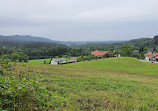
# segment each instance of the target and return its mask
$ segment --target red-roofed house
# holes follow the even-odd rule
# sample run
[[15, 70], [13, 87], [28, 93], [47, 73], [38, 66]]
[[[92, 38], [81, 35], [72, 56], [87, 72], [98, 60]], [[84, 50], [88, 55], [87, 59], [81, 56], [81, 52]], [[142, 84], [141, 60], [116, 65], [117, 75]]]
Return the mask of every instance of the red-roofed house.
[[110, 53], [107, 51], [99, 51], [97, 50], [93, 52], [92, 55], [92, 56], [103, 57], [106, 53]]
[[[152, 57], [152, 52], [147, 52], [149, 53], [144, 54], [145, 58], [146, 61], [150, 61]], [[153, 60], [154, 60], [158, 61], [158, 53], [155, 53], [154, 51], [153, 56]]]

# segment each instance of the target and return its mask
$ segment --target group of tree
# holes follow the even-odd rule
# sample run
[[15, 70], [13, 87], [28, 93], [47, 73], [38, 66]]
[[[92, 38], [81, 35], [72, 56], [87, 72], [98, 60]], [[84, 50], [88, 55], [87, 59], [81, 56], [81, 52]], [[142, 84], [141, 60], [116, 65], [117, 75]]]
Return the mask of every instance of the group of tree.
[[78, 62], [85, 61], [89, 61], [95, 59], [97, 59], [97, 57], [95, 56], [88, 55], [90, 56], [82, 56], [77, 59]]
[[144, 55], [147, 51], [146, 47], [145, 50], [143, 46], [142, 47], [141, 45], [139, 49], [135, 49], [139, 52], [134, 52], [133, 53], [134, 49], [130, 44], [125, 44], [121, 46], [121, 51], [120, 52], [121, 56], [128, 57], [134, 57], [140, 59], [144, 59]]
[[7, 49], [1, 48], [0, 51], [0, 58], [4, 60], [7, 59], [11, 60], [13, 62], [18, 62], [16, 61], [23, 62], [28, 62], [29, 59], [27, 55], [24, 53], [18, 50], [19, 51], [12, 49]]
[[[145, 52], [149, 49], [151, 40], [153, 39], [149, 38], [143, 38], [141, 39], [137, 39], [129, 41], [122, 42], [116, 43], [104, 44], [106, 43], [100, 43], [96, 42], [95, 44], [93, 43], [89, 43], [85, 45], [84, 44], [81, 46], [87, 46], [85, 47], [71, 47], [64, 45], [56, 43], [36, 42], [17, 42], [14, 44], [12, 44], [12, 41], [9, 41], [11, 45], [10, 48], [2, 48], [4, 47], [0, 45], [2, 47], [0, 50], [0, 55], [4, 54], [8, 54], [10, 59], [13, 61], [18, 61], [16, 60], [23, 61], [27, 61], [27, 55], [29, 59], [33, 59], [52, 58], [58, 56], [58, 57], [62, 57], [63, 55], [74, 56], [88, 56], [92, 54], [90, 53], [96, 50], [106, 50], [113, 53], [111, 54], [106, 54], [105, 57], [111, 57], [112, 55], [112, 54], [116, 54], [120, 53], [122, 55], [120, 56], [132, 57], [143, 58]], [[155, 45], [158, 44], [158, 36], [155, 36], [154, 39], [154, 43]], [[133, 53], [133, 50], [139, 50], [139, 53]], [[5, 45], [3, 46], [7, 46], [7, 41], [6, 41], [6, 45], [4, 41], [3, 45], [4, 43]], [[157, 46], [153, 49], [156, 50]], [[6, 56], [8, 55], [4, 55]], [[118, 49], [120, 50], [117, 50]]]
[[31, 59], [39, 59], [48, 58], [52, 58], [57, 56], [62, 57], [63, 55], [74, 56], [83, 56], [81, 55], [85, 56], [90, 55], [91, 51], [90, 53], [90, 50], [81, 48], [73, 48], [65, 46], [58, 46], [56, 47], [44, 47], [40, 48], [28, 49], [30, 48], [23, 49], [23, 52], [30, 57], [28, 58]]

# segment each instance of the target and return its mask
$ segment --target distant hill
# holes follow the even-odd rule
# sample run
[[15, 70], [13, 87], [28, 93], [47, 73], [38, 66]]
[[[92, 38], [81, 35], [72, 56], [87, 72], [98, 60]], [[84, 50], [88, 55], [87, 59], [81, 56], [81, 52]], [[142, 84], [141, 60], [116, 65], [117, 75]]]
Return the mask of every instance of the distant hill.
[[[87, 48], [95, 46], [98, 47], [109, 47], [109, 44], [112, 44], [114, 46], [119, 47], [124, 44], [127, 43], [128, 43], [136, 47], [142, 46], [146, 46], [149, 47], [150, 43], [152, 39], [153, 38], [145, 38], [135, 39], [127, 41], [73, 41], [75, 42], [67, 41], [56, 41], [49, 39], [41, 37], [37, 37], [28, 35], [20, 35], [6, 36], [0, 35], [0, 47], [12, 48], [27, 47], [32, 47], [38, 48], [38, 46], [42, 47], [43, 46], [58, 45], [60, 44], [72, 47], [79, 48]], [[158, 44], [158, 37], [156, 36], [155, 35], [156, 44]], [[34, 46], [38, 45], [37, 46], [37, 47]]]
[[40, 37], [36, 37], [27, 35], [20, 35], [6, 36], [0, 35], [0, 47], [11, 48], [29, 48], [31, 49], [36, 48], [47, 47], [51, 47], [62, 46], [62, 47], [65, 45], [59, 44], [59, 43], [49, 39]]
[[150, 41], [151, 43], [152, 38], [142, 38], [138, 39], [135, 39], [127, 41], [101, 41], [91, 42], [87, 42], [80, 44], [82, 43], [75, 43], [74, 41], [74, 44], [70, 44], [70, 46], [79, 48], [83, 48], [96, 47], [104, 47], [105, 48], [110, 46], [108, 45], [111, 45], [115, 47], [116, 48], [118, 48], [122, 45], [126, 43], [130, 44], [135, 47], [145, 46], [148, 47], [150, 46]]
[[149, 47], [151, 42], [152, 38], [142, 38], [138, 39], [135, 39], [128, 41], [122, 43], [128, 43], [134, 46], [141, 46], [139, 45], [144, 46], [145, 46]]
[[20, 46], [18, 45], [24, 44], [28, 44], [29, 42], [33, 43], [32, 42], [36, 43], [35, 42], [45, 43], [49, 44], [47, 43], [54, 43], [52, 44], [58, 43], [56, 44], [61, 44], [73, 47], [84, 48], [88, 48], [90, 46], [94, 46], [100, 44], [104, 45], [102, 44], [118, 43], [123, 42], [125, 41], [73, 41], [75, 42], [67, 41], [56, 41], [49, 39], [41, 37], [32, 36], [28, 35], [18, 35], [6, 36], [0, 35], [0, 47], [12, 48], [12, 47], [16, 48]]
[[25, 42], [31, 42], [29, 41], [34, 42], [53, 42], [55, 41], [46, 38], [38, 37], [27, 35], [20, 35], [6, 36], [0, 35], [0, 41], [12, 41]]

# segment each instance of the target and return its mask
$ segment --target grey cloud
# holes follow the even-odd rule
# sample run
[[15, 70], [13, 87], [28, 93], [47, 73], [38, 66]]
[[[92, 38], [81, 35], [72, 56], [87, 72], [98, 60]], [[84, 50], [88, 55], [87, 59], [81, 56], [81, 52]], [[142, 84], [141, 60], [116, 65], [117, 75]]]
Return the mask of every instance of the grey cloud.
[[156, 34], [157, 34], [158, 30], [157, 22], [158, 16], [158, 6], [157, 8], [158, 1], [156, 0], [112, 0], [52, 0], [0, 0], [1, 4], [0, 5], [0, 34], [8, 35], [17, 34], [24, 34], [29, 35], [27, 34], [38, 36], [42, 36], [56, 40], [114, 40], [118, 39], [119, 40], [125, 40], [134, 38], [145, 37], [151, 37]]

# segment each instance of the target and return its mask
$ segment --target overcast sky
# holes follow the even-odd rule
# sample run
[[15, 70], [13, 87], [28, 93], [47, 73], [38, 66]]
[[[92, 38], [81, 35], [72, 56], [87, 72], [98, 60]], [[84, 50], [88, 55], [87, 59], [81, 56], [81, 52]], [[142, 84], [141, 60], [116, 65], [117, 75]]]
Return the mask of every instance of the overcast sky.
[[53, 39], [51, 40], [74, 41], [98, 41], [121, 40], [128, 40], [136, 38], [151, 37], [158, 34], [158, 0], [0, 0], [0, 35], [27, 35], [38, 36]]

